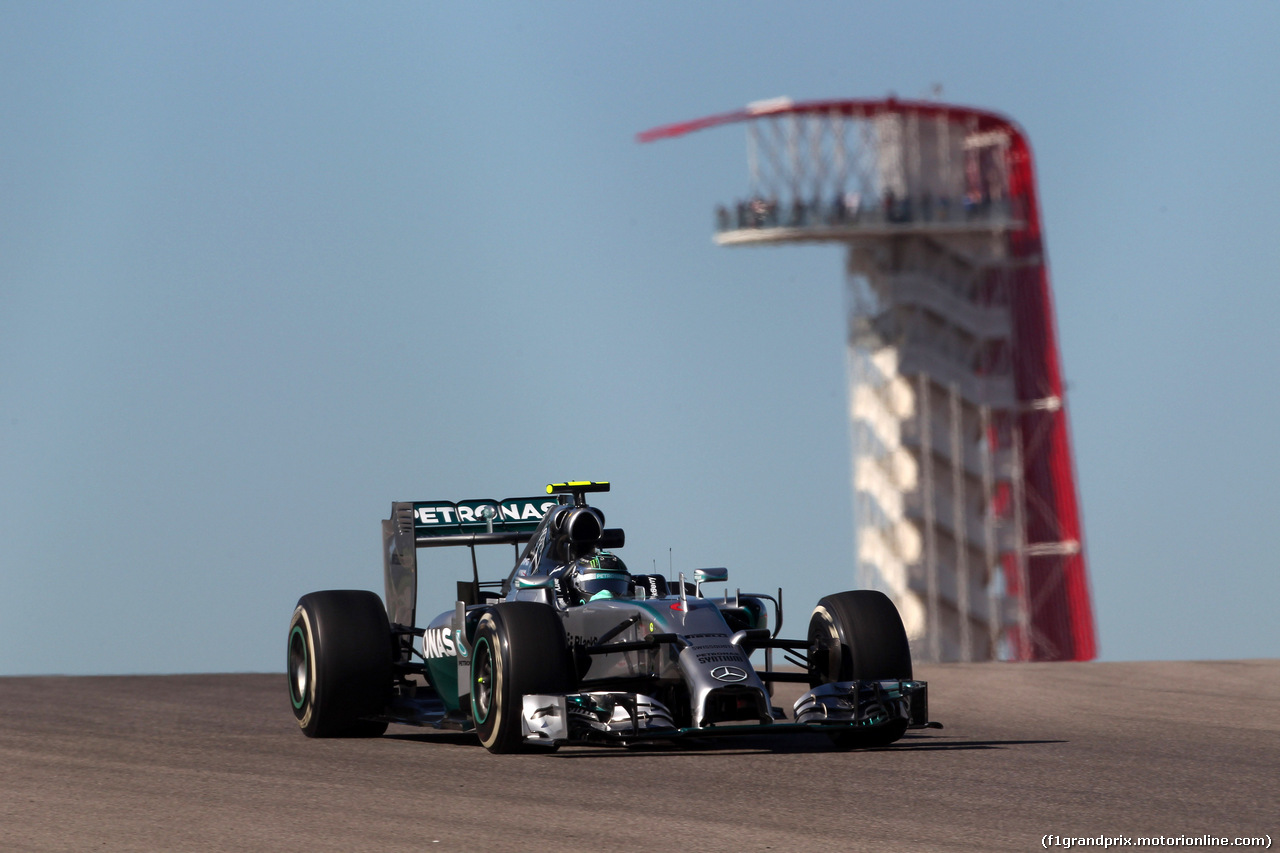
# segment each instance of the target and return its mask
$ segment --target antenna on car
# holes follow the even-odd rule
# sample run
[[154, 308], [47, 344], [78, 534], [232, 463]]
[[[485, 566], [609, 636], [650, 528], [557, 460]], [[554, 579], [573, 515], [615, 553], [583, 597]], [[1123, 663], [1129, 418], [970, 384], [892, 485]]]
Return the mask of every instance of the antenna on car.
[[570, 481], [562, 483], [552, 483], [547, 486], [547, 494], [569, 494], [573, 496], [575, 506], [586, 506], [585, 494], [589, 492], [602, 492], [609, 491], [611, 484], [607, 481]]

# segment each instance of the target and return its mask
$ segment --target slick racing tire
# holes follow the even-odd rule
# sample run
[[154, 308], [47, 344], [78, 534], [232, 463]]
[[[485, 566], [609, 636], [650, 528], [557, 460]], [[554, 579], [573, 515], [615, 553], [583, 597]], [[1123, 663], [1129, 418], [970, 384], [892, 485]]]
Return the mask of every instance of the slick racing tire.
[[525, 745], [522, 718], [524, 694], [553, 694], [571, 692], [575, 684], [574, 668], [561, 621], [552, 607], [537, 602], [502, 602], [487, 610], [478, 623], [472, 650], [471, 700], [473, 719], [482, 745], [494, 754], [520, 751]]
[[[808, 664], [811, 687], [838, 681], [911, 680], [913, 675], [910, 649], [900, 615], [891, 600], [881, 592], [869, 590], [839, 592], [822, 598], [813, 612], [808, 629]], [[845, 748], [885, 746], [901, 738], [906, 731], [907, 721], [894, 721], [865, 731], [838, 732], [831, 735], [836, 745]]]
[[309, 593], [300, 599], [290, 622], [287, 656], [290, 701], [300, 728], [309, 737], [375, 737], [385, 732], [387, 723], [361, 719], [383, 713], [389, 699], [392, 685], [392, 640], [387, 616], [380, 598], [373, 592], [358, 590], [333, 590]]

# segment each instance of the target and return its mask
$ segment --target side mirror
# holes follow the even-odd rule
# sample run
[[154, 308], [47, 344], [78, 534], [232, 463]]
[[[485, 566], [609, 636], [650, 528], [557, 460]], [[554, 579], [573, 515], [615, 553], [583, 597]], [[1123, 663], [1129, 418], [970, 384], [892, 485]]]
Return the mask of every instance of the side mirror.
[[703, 568], [695, 569], [694, 574], [697, 592], [696, 594], [701, 598], [701, 584], [704, 582], [726, 582], [728, 578], [728, 570], [724, 567], [717, 567], [715, 568]]
[[556, 585], [555, 579], [547, 576], [517, 576], [514, 580], [514, 584], [516, 588], [521, 590], [536, 589], [554, 589]]

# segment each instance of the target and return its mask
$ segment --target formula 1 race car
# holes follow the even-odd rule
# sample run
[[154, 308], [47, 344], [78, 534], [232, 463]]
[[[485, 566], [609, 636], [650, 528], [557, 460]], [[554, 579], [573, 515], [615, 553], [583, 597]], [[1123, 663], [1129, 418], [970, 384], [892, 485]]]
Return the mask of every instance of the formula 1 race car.
[[[896, 606], [879, 591], [848, 591], [823, 597], [813, 611], [805, 639], [781, 639], [782, 593], [704, 596], [704, 584], [728, 581], [726, 568], [705, 568], [671, 581], [658, 574], [631, 575], [613, 550], [624, 546], [624, 530], [604, 527], [604, 514], [584, 500], [587, 493], [608, 491], [608, 483], [578, 481], [548, 485], [547, 496], [493, 500], [397, 502], [383, 525], [386, 608], [375, 593], [353, 589], [304, 594], [293, 613], [288, 636], [288, 676], [291, 704], [299, 725], [309, 737], [378, 736], [392, 723], [475, 732], [486, 749], [496, 753], [573, 743], [631, 744], [648, 740], [780, 732], [824, 732], [842, 748], [890, 745], [909, 728], [929, 726], [926, 683], [913, 680], [909, 646]], [[416, 626], [417, 548], [468, 546], [472, 557], [472, 580], [459, 582], [456, 604], [421, 628]], [[516, 565], [503, 581], [480, 582], [474, 548], [507, 543], [516, 548]], [[771, 702], [773, 683], [802, 682], [810, 687], [796, 702], [790, 719]], [[775, 649], [800, 669], [781, 671], [772, 667]], [[758, 669], [751, 660], [758, 651], [765, 664]]]

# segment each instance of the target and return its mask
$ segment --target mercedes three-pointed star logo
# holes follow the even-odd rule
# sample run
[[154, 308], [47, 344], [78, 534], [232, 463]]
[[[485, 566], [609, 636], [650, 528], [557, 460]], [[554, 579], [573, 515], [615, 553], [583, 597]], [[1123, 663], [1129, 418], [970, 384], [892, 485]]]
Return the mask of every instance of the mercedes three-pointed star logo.
[[722, 665], [712, 669], [710, 674], [715, 679], [728, 682], [740, 682], [746, 680], [748, 676], [746, 671], [741, 668], [732, 666]]

